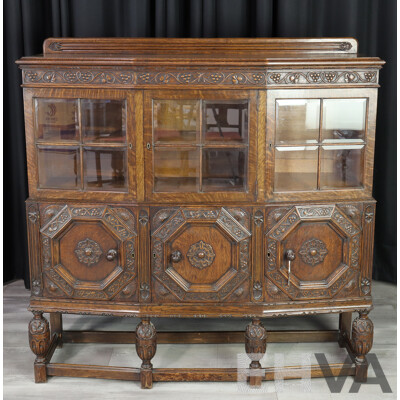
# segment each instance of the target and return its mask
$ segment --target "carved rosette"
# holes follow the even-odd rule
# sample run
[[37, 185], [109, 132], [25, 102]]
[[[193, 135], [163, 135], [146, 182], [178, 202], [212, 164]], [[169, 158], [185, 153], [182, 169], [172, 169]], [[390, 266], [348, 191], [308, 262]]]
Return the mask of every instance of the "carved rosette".
[[151, 369], [152, 365], [150, 361], [154, 356], [156, 351], [156, 330], [154, 326], [149, 319], [143, 319], [138, 325], [136, 331], [136, 350], [138, 355], [142, 361], [141, 368], [147, 369]]
[[360, 316], [356, 318], [353, 322], [352, 327], [352, 337], [351, 341], [352, 349], [356, 356], [359, 363], [364, 361], [366, 354], [371, 350], [373, 342], [373, 323], [368, 317], [367, 313], [360, 313]]
[[48, 321], [44, 318], [42, 313], [34, 311], [33, 313], [34, 315], [33, 319], [29, 322], [29, 339], [30, 347], [32, 351], [37, 357], [37, 361], [41, 361], [47, 353], [49, 347], [50, 339], [50, 334], [49, 325]]
[[215, 258], [215, 253], [211, 245], [201, 240], [196, 243], [191, 245], [187, 253], [188, 260], [192, 266], [199, 269], [203, 269], [210, 266], [213, 262]]
[[80, 262], [88, 266], [96, 264], [100, 259], [103, 253], [100, 245], [95, 241], [88, 238], [77, 243], [74, 253]]
[[266, 346], [267, 332], [259, 319], [255, 319], [247, 326], [245, 334], [245, 348], [247, 354], [251, 360], [250, 368], [261, 368], [260, 360], [261, 360], [266, 350]]
[[324, 242], [318, 239], [313, 238], [303, 243], [299, 251], [302, 261], [307, 264], [313, 266], [317, 265], [323, 262], [325, 258], [328, 253], [328, 251]]

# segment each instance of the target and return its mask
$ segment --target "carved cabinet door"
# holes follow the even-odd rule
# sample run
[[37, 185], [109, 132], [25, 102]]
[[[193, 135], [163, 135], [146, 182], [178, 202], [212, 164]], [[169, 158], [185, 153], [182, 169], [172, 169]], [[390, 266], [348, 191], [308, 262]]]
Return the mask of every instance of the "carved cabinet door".
[[[357, 206], [350, 206], [322, 205], [320, 206], [294, 206], [271, 208], [267, 211], [267, 227], [265, 241], [266, 248], [265, 257], [266, 294], [268, 300], [291, 300], [326, 299], [342, 297], [359, 296], [360, 258], [360, 242], [361, 230], [359, 221], [360, 211]], [[345, 207], [352, 207], [353, 219], [348, 216], [349, 210]]]
[[131, 209], [118, 207], [104, 206], [75, 206], [69, 205], [59, 206], [42, 206], [41, 213], [42, 226], [40, 230], [41, 238], [42, 270], [44, 285], [44, 295], [48, 297], [64, 297], [78, 299], [133, 301], [137, 300], [136, 279], [136, 225], [135, 216]]
[[210, 208], [204, 209], [178, 208], [170, 209], [154, 209], [152, 218], [151, 249], [153, 289], [153, 301], [167, 302], [186, 301], [184, 302], [225, 301], [241, 302], [249, 299], [249, 281], [251, 234], [250, 229], [250, 214], [248, 210], [237, 208]]

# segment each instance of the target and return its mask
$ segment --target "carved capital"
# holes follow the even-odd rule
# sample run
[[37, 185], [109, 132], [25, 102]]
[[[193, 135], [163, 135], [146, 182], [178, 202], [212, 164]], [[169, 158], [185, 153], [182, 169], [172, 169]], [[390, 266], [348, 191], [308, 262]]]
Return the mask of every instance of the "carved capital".
[[33, 311], [34, 316], [29, 325], [29, 339], [30, 347], [32, 351], [37, 357], [36, 361], [42, 361], [47, 352], [49, 347], [50, 341], [50, 335], [49, 324], [47, 320], [43, 316], [42, 312]]

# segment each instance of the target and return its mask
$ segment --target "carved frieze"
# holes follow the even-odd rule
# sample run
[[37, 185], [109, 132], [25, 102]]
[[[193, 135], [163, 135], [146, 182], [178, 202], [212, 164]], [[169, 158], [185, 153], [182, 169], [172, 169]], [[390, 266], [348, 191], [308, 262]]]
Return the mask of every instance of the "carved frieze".
[[378, 69], [320, 69], [272, 70], [266, 71], [265, 69], [255, 70], [242, 69], [238, 70], [182, 69], [176, 70], [162, 69], [164, 70], [125, 69], [115, 68], [111, 69], [103, 68], [56, 68], [48, 69], [41, 68], [29, 69], [23, 68], [23, 84], [56, 84], [79, 85], [120, 86], [149, 86], [160, 85], [165, 86], [174, 85], [233, 86], [266, 87], [270, 86], [351, 85], [369, 85], [378, 83]]

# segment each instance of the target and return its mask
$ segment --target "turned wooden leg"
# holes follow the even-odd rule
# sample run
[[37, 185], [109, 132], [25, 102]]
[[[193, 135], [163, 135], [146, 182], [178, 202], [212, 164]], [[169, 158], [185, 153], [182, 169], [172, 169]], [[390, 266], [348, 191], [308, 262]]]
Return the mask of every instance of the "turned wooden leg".
[[142, 362], [140, 374], [141, 385], [141, 389], [152, 388], [153, 379], [152, 378], [152, 365], [151, 360], [154, 356], [156, 351], [156, 330], [153, 324], [151, 323], [149, 318], [143, 318], [141, 322], [138, 325], [136, 331], [136, 350], [139, 357], [141, 358]]
[[62, 349], [62, 334], [63, 330], [62, 323], [62, 314], [60, 313], [50, 313], [50, 321], [51, 335], [52, 337], [54, 333], [57, 333], [59, 338], [58, 343], [58, 347]]
[[251, 360], [250, 367], [250, 371], [249, 384], [252, 386], [260, 386], [262, 382], [262, 378], [261, 371], [256, 370], [261, 370], [261, 366], [260, 361], [263, 357], [266, 351], [266, 344], [267, 334], [266, 330], [259, 319], [253, 319], [251, 323], [247, 326], [245, 336], [245, 346], [246, 352]]
[[365, 382], [367, 378], [368, 363], [366, 359], [366, 354], [371, 350], [373, 342], [373, 325], [372, 321], [368, 317], [368, 311], [359, 312], [359, 316], [353, 322], [352, 329], [352, 333], [351, 344], [352, 350], [355, 356], [355, 362], [356, 366], [355, 377], [355, 382]]
[[340, 313], [339, 318], [339, 334], [338, 341], [339, 345], [341, 348], [345, 347], [346, 343], [346, 341], [350, 341], [351, 334], [352, 316], [352, 312], [347, 312], [343, 313]]
[[34, 374], [36, 383], [42, 383], [47, 381], [45, 357], [49, 348], [50, 342], [50, 334], [49, 325], [48, 321], [44, 318], [42, 312], [33, 311], [34, 318], [29, 322], [29, 341], [32, 352], [36, 355], [36, 359], [34, 365]]

